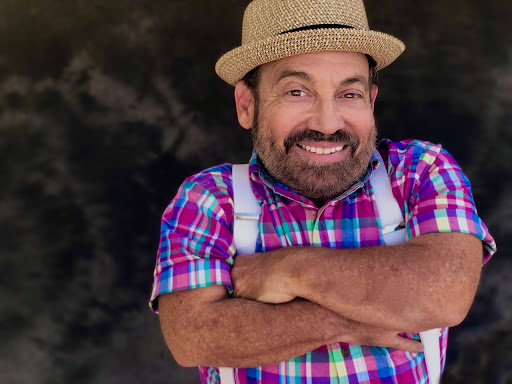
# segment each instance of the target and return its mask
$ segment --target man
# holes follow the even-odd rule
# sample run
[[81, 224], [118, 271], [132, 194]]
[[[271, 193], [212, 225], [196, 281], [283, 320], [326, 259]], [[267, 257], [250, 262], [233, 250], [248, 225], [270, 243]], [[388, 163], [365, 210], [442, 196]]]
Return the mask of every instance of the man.
[[[482, 265], [495, 251], [495, 243], [474, 209], [469, 183], [451, 156], [438, 145], [416, 141], [381, 141], [377, 148], [385, 164], [376, 157], [376, 130], [373, 112], [378, 91], [376, 71], [395, 61], [405, 47], [394, 37], [369, 30], [362, 0], [254, 0], [245, 11], [242, 45], [220, 58], [216, 68], [220, 77], [235, 87], [236, 110], [241, 127], [252, 130], [255, 151], [249, 163], [251, 189], [261, 208], [256, 254], [237, 255], [232, 234], [234, 220], [232, 166], [226, 163], [188, 178], [164, 214], [151, 306], [159, 311], [163, 335], [178, 364], [199, 367], [202, 383], [219, 383], [219, 367], [233, 367], [237, 383], [427, 383], [428, 377], [418, 332], [440, 327], [439, 344], [444, 358], [448, 329], [464, 320], [474, 298]], [[379, 166], [386, 167], [394, 196], [403, 212], [408, 239], [404, 244], [389, 246], [384, 244], [371, 176]]]

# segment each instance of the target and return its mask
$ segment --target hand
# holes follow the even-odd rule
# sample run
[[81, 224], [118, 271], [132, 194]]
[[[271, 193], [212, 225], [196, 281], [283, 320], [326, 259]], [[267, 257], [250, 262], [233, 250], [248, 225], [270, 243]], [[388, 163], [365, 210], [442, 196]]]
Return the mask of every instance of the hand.
[[355, 344], [390, 348], [397, 349], [413, 353], [418, 353], [423, 351], [423, 346], [421, 342], [404, 337], [399, 335], [399, 332], [378, 327], [366, 324], [359, 323], [356, 330], [350, 334], [354, 339], [347, 342]]
[[290, 292], [286, 292], [286, 284], [280, 270], [283, 253], [277, 250], [268, 252], [251, 254], [252, 255], [240, 255], [235, 258], [231, 273], [234, 290], [233, 296], [236, 297], [254, 300], [266, 303], [277, 304], [288, 302], [296, 298]]

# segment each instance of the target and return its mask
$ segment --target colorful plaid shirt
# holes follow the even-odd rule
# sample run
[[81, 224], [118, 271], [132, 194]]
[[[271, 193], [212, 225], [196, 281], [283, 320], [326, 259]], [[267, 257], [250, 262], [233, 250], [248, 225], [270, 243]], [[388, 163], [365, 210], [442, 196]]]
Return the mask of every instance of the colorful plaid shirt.
[[[224, 164], [204, 171], [185, 180], [176, 196], [164, 212], [161, 225], [161, 236], [154, 276], [154, 282], [150, 305], [157, 312], [157, 297], [163, 293], [222, 284], [232, 293], [230, 268], [236, 255], [232, 234], [233, 212], [231, 164]], [[328, 201], [321, 217], [317, 219], [318, 208], [309, 200], [272, 178], [259, 167], [254, 151], [249, 166], [252, 189], [262, 208], [259, 224], [260, 236], [256, 245], [257, 252], [263, 252], [286, 246], [320, 246], [334, 248], [351, 248], [383, 245], [380, 222], [375, 213], [374, 194], [369, 176], [377, 161], [373, 158], [366, 177], [342, 195]], [[485, 225], [477, 215], [470, 189], [470, 183], [452, 157], [438, 145], [417, 141], [392, 142], [384, 139], [378, 147], [388, 169], [393, 193], [401, 208], [406, 222], [407, 238], [434, 232], [459, 232], [471, 234], [481, 239], [484, 244], [483, 263], [487, 261], [496, 250], [496, 246]], [[239, 384], [296, 383], [398, 383], [403, 384], [428, 382], [423, 353], [414, 354], [394, 349], [348, 344], [341, 342], [324, 346], [290, 360], [268, 366], [234, 370]], [[219, 383], [218, 369], [214, 367], [199, 367], [202, 383]], [[440, 329], [439, 339], [443, 369], [447, 345], [448, 328]], [[403, 334], [418, 341], [418, 334]]]

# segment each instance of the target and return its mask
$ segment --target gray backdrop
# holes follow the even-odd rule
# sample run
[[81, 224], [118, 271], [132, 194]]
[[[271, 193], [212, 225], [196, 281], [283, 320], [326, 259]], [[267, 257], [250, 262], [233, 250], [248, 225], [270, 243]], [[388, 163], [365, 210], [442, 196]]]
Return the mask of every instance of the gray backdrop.
[[[231, 88], [216, 77], [213, 68], [218, 56], [238, 44], [242, 13], [247, 0], [71, 0], [0, 0], [0, 320], [0, 382], [21, 384], [44, 383], [198, 383], [196, 370], [177, 367], [161, 339], [157, 316], [150, 313], [147, 305], [159, 235], [160, 216], [184, 177], [202, 168], [226, 161], [247, 162], [251, 151], [250, 136], [236, 124]], [[472, 182], [478, 209], [498, 242], [499, 252], [485, 268], [476, 301], [466, 321], [451, 332], [444, 383], [512, 383], [512, 264], [510, 260], [512, 216], [512, 37], [510, 30], [512, 11], [509, 0], [366, 0], [371, 27], [399, 36], [408, 45], [405, 53], [395, 64], [381, 72], [381, 85], [376, 111], [381, 137], [416, 138], [442, 143], [458, 160]]]

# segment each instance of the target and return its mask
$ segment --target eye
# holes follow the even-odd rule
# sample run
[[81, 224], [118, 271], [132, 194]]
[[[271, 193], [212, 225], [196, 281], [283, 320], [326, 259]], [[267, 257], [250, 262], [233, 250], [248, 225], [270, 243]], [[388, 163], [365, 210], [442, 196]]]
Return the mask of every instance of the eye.
[[345, 98], [354, 99], [358, 98], [362, 98], [362, 95], [358, 93], [350, 92], [351, 93], [347, 93], [342, 96]]
[[286, 93], [292, 96], [297, 97], [305, 96], [307, 94], [303, 91], [299, 90], [291, 90]]

